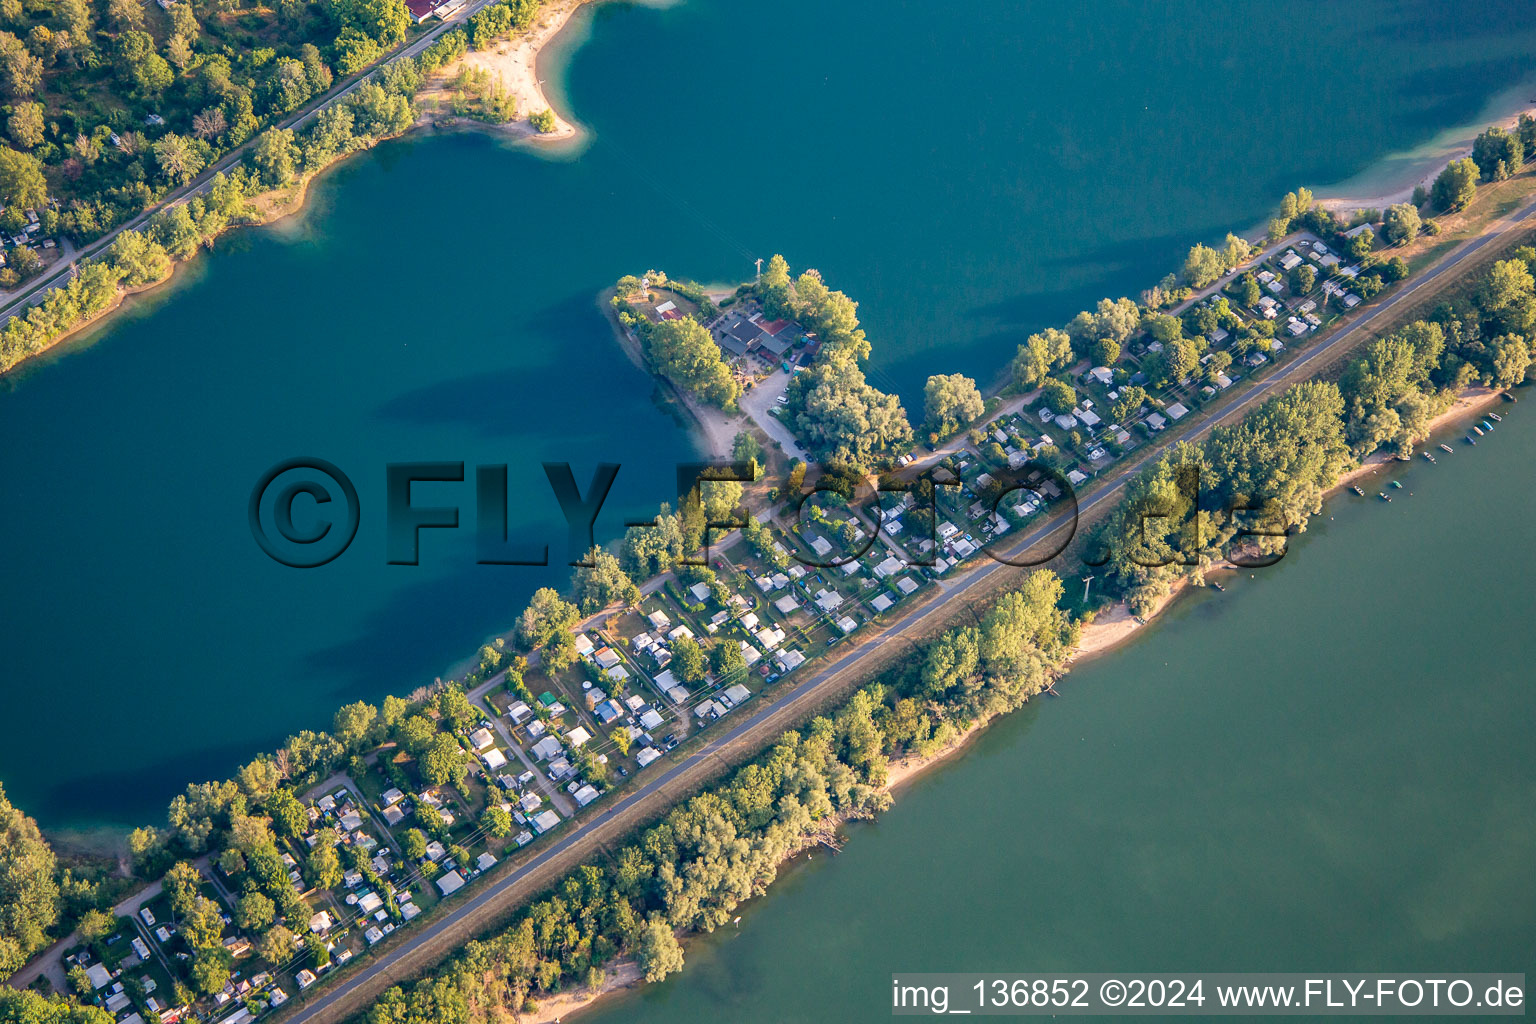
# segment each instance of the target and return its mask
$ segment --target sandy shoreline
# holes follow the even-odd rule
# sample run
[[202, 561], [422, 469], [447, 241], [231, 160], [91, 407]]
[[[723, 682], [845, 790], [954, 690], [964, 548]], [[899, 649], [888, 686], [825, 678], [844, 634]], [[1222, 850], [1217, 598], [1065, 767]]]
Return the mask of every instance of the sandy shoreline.
[[[547, 80], [539, 77], [538, 58], [546, 46], [565, 28], [574, 12], [588, 0], [560, 0], [542, 9], [538, 23], [520, 37], [500, 42], [494, 51], [484, 53], [472, 52], [439, 73], [432, 85], [424, 86], [415, 97], [423, 112], [403, 135], [380, 139], [380, 144], [434, 124], [429, 112], [446, 96], [445, 81], [466, 61], [498, 73], [509, 90], [517, 99], [518, 119], [506, 125], [495, 126], [473, 122], [460, 123], [491, 130], [502, 136], [536, 139], [539, 143], [563, 141], [578, 137], [578, 129], [555, 111], [556, 127], [551, 133], [538, 133], [528, 122], [529, 115], [551, 108], [542, 87]], [[254, 220], [232, 225], [219, 234], [250, 227], [268, 227], [306, 211], [308, 187], [317, 178], [366, 149], [338, 158], [292, 185], [253, 197], [250, 201], [259, 212]], [[130, 288], [120, 288], [116, 299], [104, 310], [76, 324], [4, 372], [8, 374], [57, 349], [113, 316], [129, 298], [158, 288], [170, 282], [190, 260], [173, 260], [171, 273], [163, 279]]]
[[609, 288], [599, 294], [598, 303], [600, 310], [608, 320], [620, 349], [635, 366], [654, 380], [684, 409], [690, 422], [689, 431], [708, 458], [729, 458], [737, 432], [753, 426], [752, 420], [743, 412], [733, 415], [703, 403], [651, 370], [638, 343], [621, 324], [611, 303], [615, 289]]
[[[577, 137], [579, 130], [549, 103], [543, 87], [548, 79], [541, 77], [539, 61], [542, 51], [565, 28], [573, 14], [586, 0], [558, 0], [542, 8], [535, 26], [516, 38], [500, 41], [491, 50], [470, 52], [441, 69], [417, 95], [421, 110], [418, 126], [426, 125], [447, 114], [448, 85], [464, 66], [482, 70], [499, 79], [516, 102], [517, 117], [506, 125], [494, 125], [460, 119], [458, 123], [518, 139], [534, 139], [541, 143], [564, 141]], [[530, 124], [529, 117], [547, 109], [555, 115], [555, 129], [541, 134]]]
[[1431, 163], [1429, 170], [1400, 187], [1377, 195], [1326, 194], [1343, 186], [1348, 182], [1337, 183], [1331, 187], [1318, 190], [1317, 204], [1337, 214], [1351, 213], [1359, 209], [1384, 209], [1390, 205], [1412, 201], [1414, 191], [1420, 187], [1429, 190], [1435, 179], [1449, 162], [1470, 156], [1476, 135], [1492, 125], [1513, 131], [1522, 115], [1536, 116], [1536, 106], [1525, 103], [1512, 113], [1491, 117], [1477, 127], [1463, 129], [1450, 140], [1436, 140], [1429, 144], [1435, 149], [1416, 158], [1390, 155], [1379, 160], [1377, 165], [1389, 163], [1396, 159], [1412, 159], [1414, 163], [1425, 162]]

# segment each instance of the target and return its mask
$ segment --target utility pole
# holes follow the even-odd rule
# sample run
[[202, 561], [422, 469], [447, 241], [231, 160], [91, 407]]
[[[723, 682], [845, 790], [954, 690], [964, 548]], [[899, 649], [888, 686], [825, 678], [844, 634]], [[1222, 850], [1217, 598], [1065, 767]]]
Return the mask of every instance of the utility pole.
[[1084, 600], [1085, 605], [1088, 599], [1089, 591], [1091, 585], [1091, 581], [1097, 577], [1091, 575], [1084, 578], [1085, 588], [1083, 602]]
[[758, 258], [755, 260], [756, 268], [756, 283], [760, 286], [761, 276], [762, 258]]

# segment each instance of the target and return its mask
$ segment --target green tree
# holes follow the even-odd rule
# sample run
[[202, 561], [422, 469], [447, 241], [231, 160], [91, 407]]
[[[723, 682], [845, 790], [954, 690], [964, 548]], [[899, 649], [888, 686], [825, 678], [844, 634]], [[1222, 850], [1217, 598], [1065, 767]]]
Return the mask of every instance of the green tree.
[[868, 384], [862, 371], [852, 359], [833, 354], [794, 375], [785, 393], [795, 428], [808, 450], [827, 461], [853, 467], [863, 467], [911, 443], [912, 431], [898, 398], [883, 393]]
[[34, 157], [6, 146], [0, 146], [0, 197], [9, 205], [14, 205], [23, 209], [43, 207], [47, 201], [48, 189], [41, 162]]
[[658, 982], [671, 973], [681, 970], [684, 963], [683, 951], [672, 930], [664, 920], [654, 918], [641, 931], [636, 947], [637, 960], [647, 982]]
[[511, 815], [506, 809], [496, 805], [491, 805], [483, 812], [480, 823], [486, 834], [492, 838], [503, 838], [511, 833], [513, 822]]
[[1421, 228], [1421, 220], [1417, 207], [1410, 203], [1399, 203], [1389, 207], [1384, 216], [1383, 232], [1388, 241], [1394, 243], [1406, 243], [1415, 239]]
[[331, 16], [341, 28], [355, 30], [366, 35], [384, 47], [393, 47], [404, 40], [412, 22], [402, 0], [329, 0]]
[[259, 955], [269, 963], [278, 964], [287, 962], [296, 952], [296, 942], [293, 933], [285, 926], [278, 924], [270, 927], [262, 936], [258, 946]]
[[1085, 311], [1076, 315], [1068, 325], [1067, 330], [1077, 351], [1085, 353], [1094, 342], [1106, 338], [1123, 345], [1140, 326], [1141, 314], [1135, 302], [1127, 298], [1115, 300], [1106, 298], [1100, 300], [1094, 311]]
[[434, 704], [438, 713], [451, 730], [462, 731], [482, 716], [483, 712], [469, 700], [462, 687], [456, 684], [450, 684], [442, 689], [435, 697]]
[[1127, 385], [1120, 389], [1120, 396], [1110, 411], [1115, 421], [1123, 423], [1140, 410], [1147, 399], [1147, 394], [1144, 388], [1137, 385]]
[[687, 637], [680, 637], [673, 645], [672, 660], [669, 666], [674, 675], [681, 681], [689, 685], [695, 685], [703, 681], [706, 675], [705, 660], [702, 650], [696, 641]]
[[439, 734], [420, 759], [419, 767], [423, 780], [430, 785], [439, 785], [450, 782], [460, 784], [467, 775], [468, 767], [467, 756], [463, 748], [453, 737], [446, 734]]
[[197, 144], [183, 136], [169, 132], [154, 144], [153, 151], [159, 171], [172, 185], [181, 186], [190, 183], [202, 169], [204, 161]]
[[118, 50], [115, 65], [121, 81], [142, 99], [155, 99], [174, 82], [174, 74], [170, 64], [156, 52], [153, 38], [145, 31], [131, 30], [122, 33], [118, 38]]
[[333, 44], [336, 68], [343, 75], [351, 75], [361, 71], [379, 59], [384, 51], [376, 39], [365, 32], [353, 27], [342, 28]]
[[1308, 264], [1302, 263], [1293, 270], [1290, 280], [1293, 293], [1300, 296], [1310, 293], [1316, 284], [1316, 275], [1314, 269]]
[[1475, 162], [1469, 158], [1451, 161], [1437, 177], [1431, 191], [1432, 202], [1436, 209], [1448, 212], [1463, 210], [1475, 196], [1479, 171]]
[[179, 919], [182, 938], [193, 950], [198, 951], [219, 947], [224, 925], [222, 911], [218, 903], [200, 894], [193, 898], [190, 905]]
[[1531, 346], [1525, 339], [1516, 335], [1504, 335], [1492, 340], [1489, 344], [1492, 355], [1491, 363], [1493, 371], [1490, 382], [1496, 387], [1507, 388], [1521, 383], [1525, 378], [1532, 364]]
[[262, 183], [272, 187], [278, 187], [288, 184], [295, 176], [298, 151], [294, 143], [294, 134], [290, 129], [272, 128], [263, 133], [257, 140], [252, 152], [252, 161], [260, 172]]
[[754, 479], [760, 478], [766, 465], [766, 454], [762, 445], [754, 435], [745, 430], [737, 432], [732, 443], [732, 457], [734, 461], [752, 463]]
[[211, 995], [222, 990], [229, 981], [232, 964], [232, 956], [222, 947], [203, 948], [195, 955], [190, 973], [191, 980], [196, 991], [205, 995]]
[[306, 879], [312, 888], [323, 889], [332, 889], [341, 884], [343, 877], [343, 871], [340, 859], [334, 846], [322, 838], [311, 852], [307, 860], [305, 873]]
[[1149, 375], [1153, 381], [1162, 384], [1181, 381], [1198, 366], [1199, 355], [1194, 342], [1182, 337], [1167, 342], [1162, 350], [1149, 362], [1148, 369]]
[[626, 728], [621, 727], [613, 730], [609, 735], [616, 749], [621, 756], [626, 756], [629, 751], [631, 743], [630, 735]]
[[199, 874], [197, 868], [183, 860], [172, 865], [160, 883], [170, 900], [170, 912], [178, 921], [192, 911], [192, 906], [197, 903], [198, 891], [203, 884], [203, 875]]
[[601, 548], [595, 547], [588, 552], [585, 560], [589, 565], [578, 566], [575, 571], [575, 585], [582, 611], [590, 614], [617, 602], [628, 605], [636, 603], [640, 596], [639, 589], [622, 568], [617, 557]]
[[32, 53], [22, 41], [10, 32], [0, 31], [0, 86], [12, 99], [34, 94], [41, 85], [44, 71], [42, 60]]
[[271, 899], [259, 892], [248, 892], [239, 899], [234, 917], [237, 925], [243, 930], [253, 933], [264, 931], [274, 922], [276, 909]]
[[554, 132], [557, 126], [557, 120], [552, 110], [547, 108], [529, 116], [529, 121], [534, 130], [541, 134], [548, 134]]
[[1374, 250], [1375, 237], [1374, 232], [1367, 227], [1348, 241], [1348, 252], [1357, 259], [1365, 259]]
[[1112, 338], [1102, 338], [1095, 341], [1090, 349], [1089, 358], [1097, 366], [1110, 367], [1121, 357], [1121, 345]]
[[959, 374], [929, 376], [925, 389], [925, 419], [932, 429], [945, 435], [969, 424], [982, 415], [985, 405], [973, 379]]
[[45, 136], [45, 128], [42, 105], [35, 102], [19, 102], [14, 105], [7, 121], [7, 129], [12, 140], [22, 149], [31, 149], [41, 143]]
[[1186, 257], [1181, 272], [1185, 281], [1193, 288], [1202, 288], [1216, 281], [1227, 269], [1220, 253], [1202, 244], [1195, 244]]
[[162, 281], [172, 273], [172, 262], [169, 255], [161, 245], [149, 236], [136, 231], [124, 230], [114, 240], [107, 253], [108, 257], [119, 272], [124, 285], [134, 287]]
[[1236, 297], [1242, 305], [1250, 308], [1256, 307], [1262, 297], [1262, 291], [1253, 273], [1245, 273], [1236, 283]]
[[1016, 386], [1023, 389], [1031, 389], [1039, 385], [1052, 372], [1069, 366], [1072, 361], [1072, 338], [1066, 331], [1054, 328], [1031, 335], [1018, 349], [1011, 366], [1013, 380]]
[[[90, 998], [94, 992], [94, 986], [86, 969], [77, 964], [68, 971], [67, 978], [70, 989], [76, 995], [83, 999]], [[24, 959], [15, 964], [10, 970], [18, 968], [24, 964]], [[114, 1019], [109, 1016], [108, 1020]]]
[[307, 815], [301, 803], [288, 790], [278, 789], [266, 800], [266, 809], [278, 833], [290, 839], [297, 839], [307, 827], [308, 822]]
[[1042, 383], [1042, 399], [1046, 407], [1056, 414], [1061, 415], [1068, 413], [1076, 406], [1078, 399], [1075, 389], [1070, 385], [1056, 378], [1051, 378]]
[[432, 720], [422, 715], [411, 715], [400, 722], [395, 731], [396, 740], [411, 756], [418, 756], [427, 749], [438, 733], [438, 728]]
[[95, 943], [107, 937], [117, 928], [117, 920], [113, 914], [99, 909], [92, 909], [82, 916], [77, 926], [77, 930], [88, 943]]
[[362, 700], [342, 706], [335, 714], [333, 722], [333, 735], [350, 751], [354, 752], [365, 748], [369, 743], [378, 718], [377, 709]]
[[1518, 136], [1510, 134], [1500, 127], [1495, 126], [1487, 129], [1476, 137], [1471, 158], [1478, 168], [1484, 181], [1498, 181], [1506, 179], [1520, 170], [1524, 161], [1524, 148]]
[[739, 642], [734, 639], [728, 638], [715, 642], [710, 651], [710, 661], [716, 677], [723, 682], [734, 679], [746, 668], [744, 656]]
[[581, 618], [580, 613], [576, 606], [564, 600], [557, 591], [548, 587], [537, 590], [519, 618], [517, 628], [518, 641], [527, 649], [544, 647], [555, 634], [570, 632]]
[[678, 386], [710, 404], [729, 410], [734, 408], [742, 388], [722, 359], [720, 349], [708, 330], [691, 316], [650, 324], [643, 331], [646, 351], [654, 370]]

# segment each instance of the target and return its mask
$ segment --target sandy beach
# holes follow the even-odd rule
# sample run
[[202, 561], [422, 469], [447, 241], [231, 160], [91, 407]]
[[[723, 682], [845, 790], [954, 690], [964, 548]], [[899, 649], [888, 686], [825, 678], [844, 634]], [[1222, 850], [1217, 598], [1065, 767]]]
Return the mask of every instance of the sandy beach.
[[1396, 203], [1411, 202], [1415, 190], [1420, 187], [1428, 190], [1447, 163], [1470, 156], [1476, 135], [1492, 125], [1513, 131], [1523, 115], [1536, 116], [1536, 106], [1524, 105], [1508, 115], [1494, 117], [1437, 139], [1422, 153], [1387, 157], [1381, 163], [1390, 163], [1396, 160], [1418, 164], [1428, 163], [1430, 168], [1397, 188], [1378, 194], [1356, 193], [1351, 190], [1332, 195], [1334, 189], [1349, 187], [1347, 182], [1316, 190], [1318, 205], [1337, 214], [1351, 213], [1360, 209], [1383, 209]]
[[718, 408], [707, 405], [650, 370], [638, 342], [620, 323], [611, 301], [615, 290], [611, 288], [603, 291], [598, 298], [599, 308], [610, 324], [616, 341], [628, 359], [638, 368], [655, 379], [683, 408], [691, 422], [691, 430], [702, 451], [711, 458], [729, 458], [736, 433], [753, 426], [752, 421], [744, 413], [730, 414]]
[[536, 1011], [517, 1015], [517, 1019], [524, 1024], [557, 1024], [565, 1018], [614, 992], [635, 987], [641, 983], [641, 972], [637, 963], [628, 958], [605, 965], [605, 977], [602, 985], [596, 990], [581, 987], [536, 1000], [538, 1007]]
[[[516, 138], [533, 138], [542, 143], [567, 140], [578, 136], [578, 129], [549, 103], [544, 88], [547, 80], [539, 70], [539, 58], [544, 48], [566, 25], [572, 15], [586, 0], [558, 0], [543, 7], [535, 26], [517, 38], [500, 41], [490, 50], [472, 52], [444, 67], [419, 94], [424, 122], [430, 122], [445, 114], [448, 86], [464, 67], [486, 71], [494, 78], [499, 78], [516, 102], [517, 116], [506, 125], [469, 124]], [[529, 117], [547, 109], [555, 114], [555, 129], [541, 134], [530, 124]]]

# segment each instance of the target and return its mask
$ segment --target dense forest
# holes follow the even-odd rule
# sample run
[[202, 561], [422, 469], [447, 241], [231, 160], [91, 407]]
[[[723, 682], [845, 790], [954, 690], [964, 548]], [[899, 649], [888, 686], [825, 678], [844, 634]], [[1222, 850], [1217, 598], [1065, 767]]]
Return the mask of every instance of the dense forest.
[[87, 242], [158, 201], [165, 193], [192, 180], [204, 167], [331, 88], [334, 80], [365, 69], [405, 39], [412, 22], [401, 0], [283, 0], [271, 5], [235, 0], [50, 0], [6, 0], [0, 7], [0, 86], [5, 92], [7, 149], [0, 156], [0, 189], [17, 214], [25, 207], [47, 208], [45, 233], [61, 232], [79, 243]]

